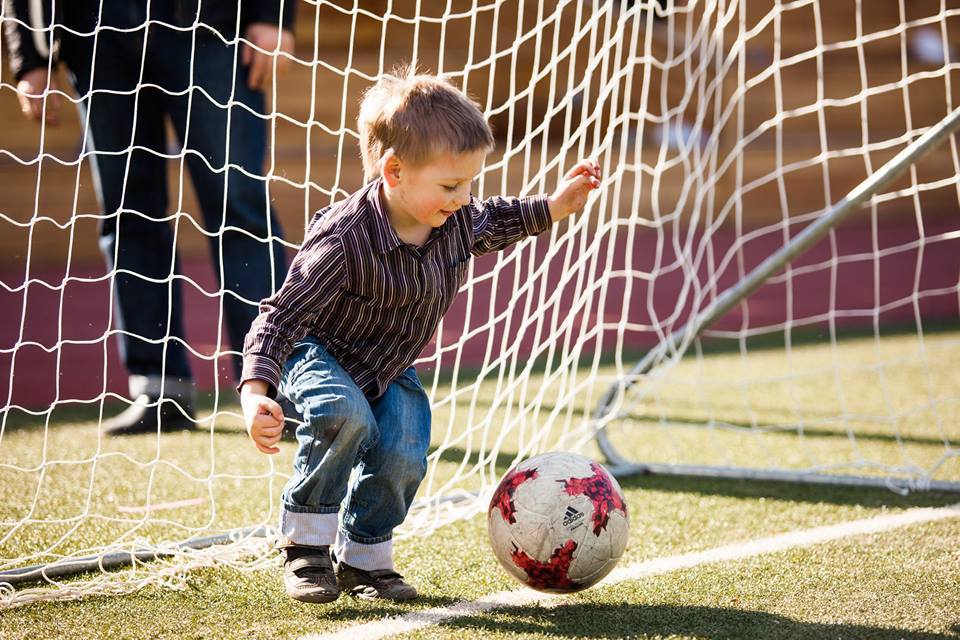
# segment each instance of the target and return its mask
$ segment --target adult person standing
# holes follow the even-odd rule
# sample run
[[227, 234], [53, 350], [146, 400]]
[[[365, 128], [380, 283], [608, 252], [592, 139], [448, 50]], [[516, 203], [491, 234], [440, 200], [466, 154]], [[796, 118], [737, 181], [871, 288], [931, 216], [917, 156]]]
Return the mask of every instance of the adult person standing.
[[[97, 194], [104, 211], [99, 244], [113, 277], [121, 356], [128, 372], [131, 406], [102, 425], [103, 432], [115, 435], [192, 427], [195, 389], [186, 353], [179, 267], [168, 208], [167, 177], [168, 152], [165, 121], [168, 117], [181, 144], [209, 235], [214, 268], [222, 290], [222, 305], [232, 351], [241, 352], [244, 336], [258, 312], [257, 303], [280, 286], [287, 270], [278, 221], [270, 204], [263, 172], [266, 143], [265, 88], [270, 86], [272, 75], [290, 64], [284, 53], [292, 53], [295, 0], [178, 0], [171, 2], [140, 0], [3, 0], [7, 43], [22, 110], [28, 118], [58, 124], [59, 95], [48, 93], [44, 108], [43, 93], [57, 89], [51, 71], [62, 60], [80, 100], [78, 105]], [[235, 357], [234, 372], [239, 378], [241, 361]]]

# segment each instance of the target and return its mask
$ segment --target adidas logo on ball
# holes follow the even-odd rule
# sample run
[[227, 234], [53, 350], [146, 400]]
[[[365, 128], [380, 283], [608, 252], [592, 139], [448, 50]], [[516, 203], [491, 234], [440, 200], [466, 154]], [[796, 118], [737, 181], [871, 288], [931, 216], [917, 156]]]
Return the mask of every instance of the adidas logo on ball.
[[629, 533], [629, 519], [623, 493], [614, 477], [598, 463], [578, 454], [567, 452], [548, 452], [527, 459], [506, 473], [497, 486], [490, 501], [487, 522], [491, 545], [497, 559], [509, 574], [526, 586], [548, 593], [569, 593], [585, 589], [596, 583], [610, 572], [624, 553]]
[[569, 526], [574, 523], [578, 521], [584, 517], [584, 513], [579, 511], [575, 509], [571, 506], [568, 506], [565, 513], [563, 521], [563, 526]]

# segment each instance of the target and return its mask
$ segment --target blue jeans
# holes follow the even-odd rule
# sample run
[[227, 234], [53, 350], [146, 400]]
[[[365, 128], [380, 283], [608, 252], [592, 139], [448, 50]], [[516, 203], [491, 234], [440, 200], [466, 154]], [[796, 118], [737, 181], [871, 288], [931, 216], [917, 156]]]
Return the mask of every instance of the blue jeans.
[[[174, 231], [168, 217], [167, 171], [169, 150], [166, 138], [166, 119], [171, 123], [184, 153], [174, 163], [189, 169], [209, 239], [223, 316], [232, 351], [242, 352], [244, 337], [258, 311], [258, 303], [281, 285], [287, 269], [279, 224], [271, 207], [263, 173], [266, 139], [264, 95], [247, 87], [247, 68], [240, 64], [237, 46], [226, 44], [204, 28], [179, 32], [160, 22], [146, 25], [145, 5], [112, 2], [109, 18], [135, 30], [127, 32], [103, 29], [94, 36], [70, 36], [68, 65], [82, 100], [81, 115], [94, 172], [94, 185], [104, 210], [99, 243], [109, 269], [116, 270], [114, 283], [121, 356], [130, 375], [191, 379], [182, 318], [182, 298]], [[233, 357], [234, 373], [239, 377], [240, 357]], [[192, 225], [182, 218], [177, 225]]]
[[[392, 531], [403, 522], [427, 468], [426, 455], [430, 440], [431, 414], [429, 400], [412, 366], [394, 380], [380, 398], [369, 402], [350, 376], [317, 340], [310, 338], [298, 343], [285, 364], [279, 392], [294, 405], [302, 420], [296, 431], [299, 446], [292, 475], [283, 492], [280, 531], [294, 543], [317, 546], [334, 544], [338, 559], [363, 570], [392, 568]], [[342, 508], [342, 522], [337, 520]]]

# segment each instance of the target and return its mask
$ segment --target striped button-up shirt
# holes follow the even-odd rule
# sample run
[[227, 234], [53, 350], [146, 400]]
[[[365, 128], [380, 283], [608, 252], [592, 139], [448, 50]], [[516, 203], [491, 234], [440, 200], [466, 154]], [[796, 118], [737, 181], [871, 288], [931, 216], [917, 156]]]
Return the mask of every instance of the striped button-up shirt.
[[247, 335], [244, 348], [242, 380], [261, 379], [270, 385], [269, 395], [275, 395], [283, 365], [297, 341], [309, 334], [319, 340], [353, 379], [369, 400], [379, 398], [396, 377], [409, 367], [433, 335], [440, 320], [466, 278], [470, 257], [499, 250], [548, 228], [551, 223], [546, 197], [473, 199], [432, 233], [423, 248], [403, 243], [391, 225], [381, 198], [379, 178], [339, 203], [318, 212], [310, 224], [303, 243], [280, 290], [260, 303], [260, 312]]

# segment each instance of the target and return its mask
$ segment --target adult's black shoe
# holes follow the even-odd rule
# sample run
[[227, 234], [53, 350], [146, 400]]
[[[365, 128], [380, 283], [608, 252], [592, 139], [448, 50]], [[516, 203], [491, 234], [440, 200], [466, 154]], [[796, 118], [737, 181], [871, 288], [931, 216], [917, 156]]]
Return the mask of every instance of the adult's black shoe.
[[130, 387], [132, 404], [118, 415], [104, 421], [101, 425], [101, 432], [107, 435], [132, 435], [137, 434], [175, 431], [195, 428], [193, 408], [194, 388], [192, 382], [176, 378], [167, 378], [140, 376], [130, 376]]

